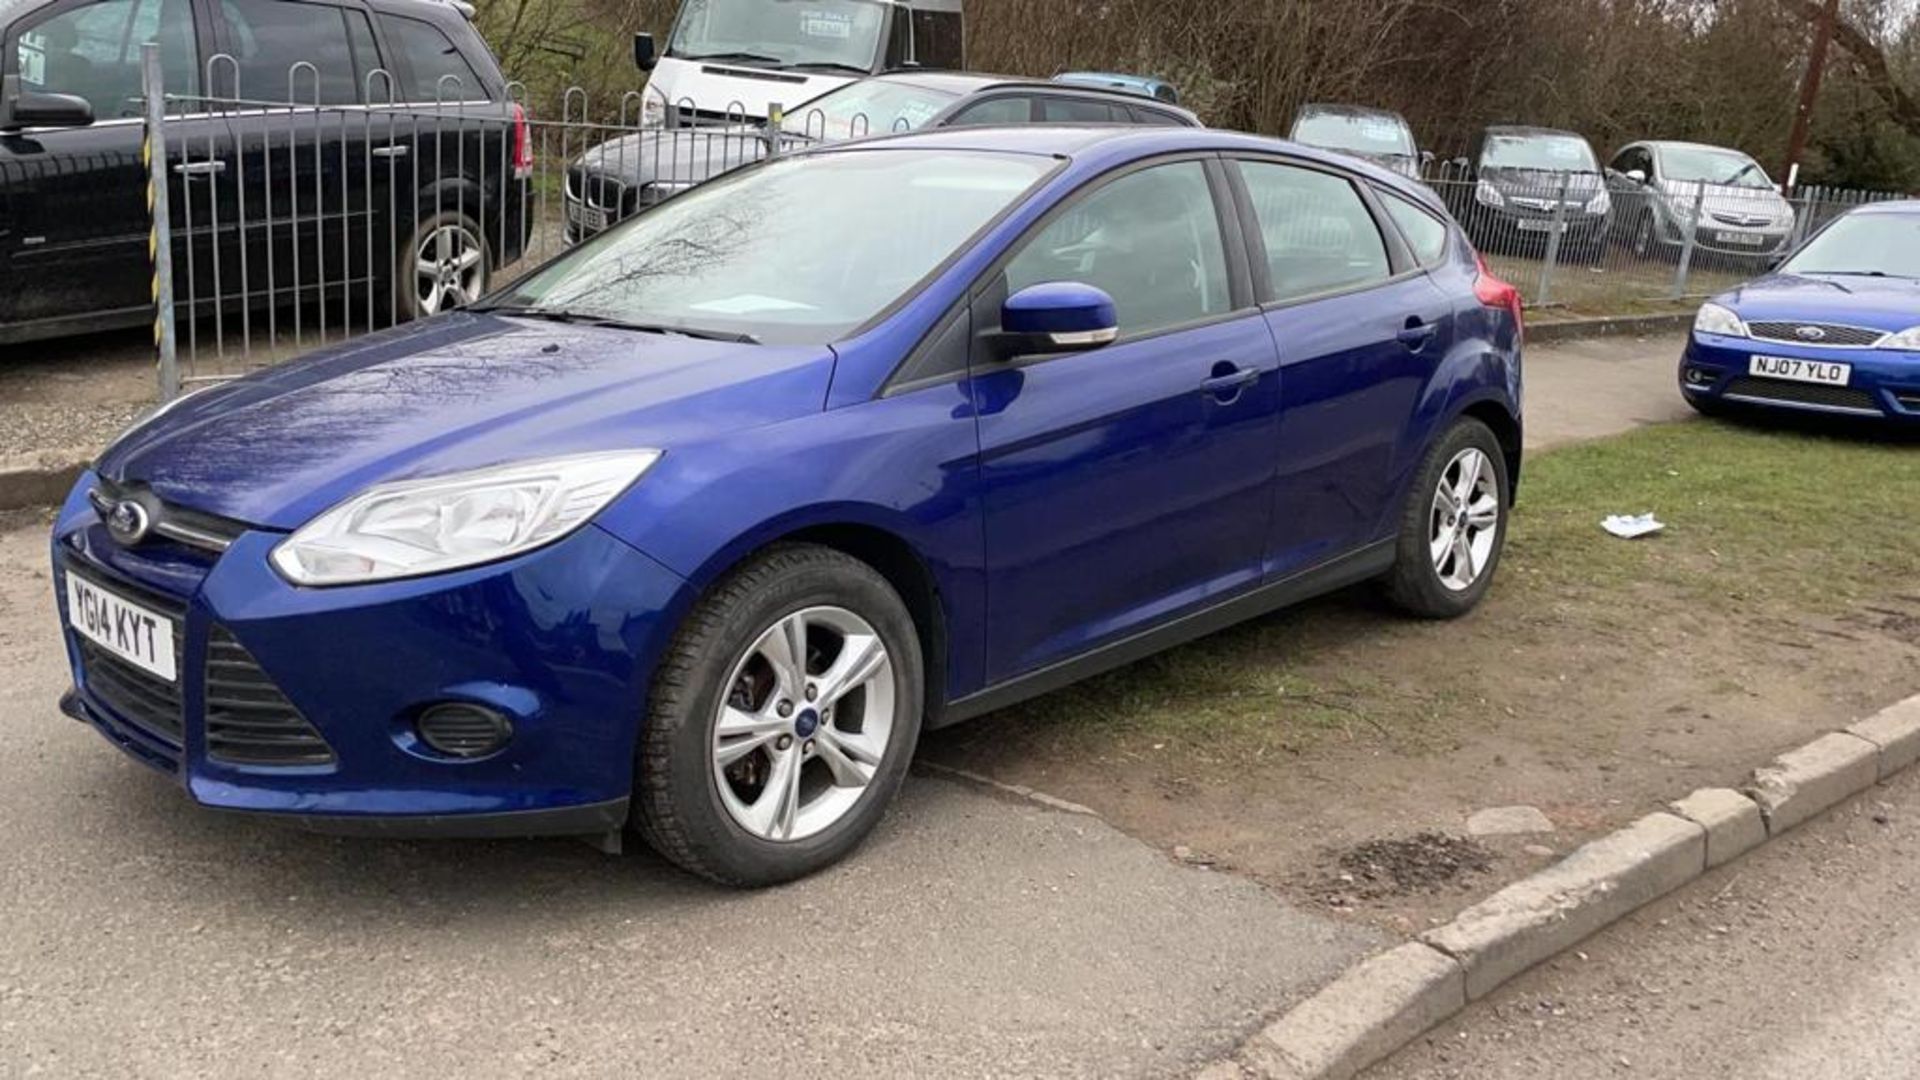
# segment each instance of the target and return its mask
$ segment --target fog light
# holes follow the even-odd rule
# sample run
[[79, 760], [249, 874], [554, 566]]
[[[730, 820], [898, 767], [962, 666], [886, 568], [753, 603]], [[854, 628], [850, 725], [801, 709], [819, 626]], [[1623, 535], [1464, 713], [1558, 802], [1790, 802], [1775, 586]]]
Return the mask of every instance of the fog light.
[[469, 759], [487, 756], [501, 749], [512, 736], [512, 725], [506, 716], [486, 707], [465, 703], [447, 703], [430, 707], [419, 716], [415, 723], [421, 741], [436, 752], [452, 757]]
[[1694, 386], [1703, 386], [1709, 384], [1712, 380], [1712, 375], [1704, 369], [1696, 367], [1687, 367], [1684, 373], [1684, 379], [1687, 384]]

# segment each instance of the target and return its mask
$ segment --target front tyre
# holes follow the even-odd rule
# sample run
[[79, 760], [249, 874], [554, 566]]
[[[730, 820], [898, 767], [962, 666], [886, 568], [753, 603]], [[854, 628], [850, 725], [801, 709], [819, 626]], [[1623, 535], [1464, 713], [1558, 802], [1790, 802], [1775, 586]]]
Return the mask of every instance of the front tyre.
[[763, 886], [791, 880], [827, 867], [855, 847], [877, 823], [907, 772], [921, 724], [924, 697], [922, 659], [913, 620], [890, 584], [871, 567], [835, 550], [809, 545], [779, 545], [736, 569], [700, 599], [675, 638], [655, 678], [636, 760], [635, 825], [648, 844], [673, 863], [724, 885]]
[[1505, 457], [1493, 432], [1476, 418], [1464, 417], [1455, 422], [1424, 458], [1402, 513], [1394, 566], [1385, 579], [1388, 598], [1409, 613], [1426, 618], [1454, 618], [1472, 609], [1487, 592], [1503, 549], [1510, 488]]

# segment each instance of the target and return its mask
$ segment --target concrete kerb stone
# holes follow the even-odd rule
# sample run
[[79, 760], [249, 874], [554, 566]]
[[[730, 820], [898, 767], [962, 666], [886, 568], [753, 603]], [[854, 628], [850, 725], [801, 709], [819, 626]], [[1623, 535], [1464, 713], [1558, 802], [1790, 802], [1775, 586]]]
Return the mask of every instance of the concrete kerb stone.
[[1346, 1080], [1466, 1006], [1465, 972], [1455, 959], [1421, 942], [1410, 942], [1366, 960], [1257, 1034], [1242, 1050], [1242, 1063], [1257, 1075], [1276, 1080]]
[[1698, 824], [1706, 831], [1706, 865], [1709, 869], [1724, 864], [1764, 842], [1768, 836], [1766, 825], [1758, 804], [1738, 791], [1724, 788], [1697, 789], [1685, 798], [1670, 804], [1674, 813]]
[[1878, 779], [1884, 780], [1920, 760], [1920, 697], [1915, 695], [1845, 729], [1848, 733], [1874, 744], [1878, 750]]
[[1756, 769], [1745, 793], [1759, 805], [1770, 836], [1777, 836], [1880, 780], [1880, 747], [1874, 742], [1853, 734], [1836, 731], [1779, 756], [1771, 763]]
[[0, 511], [43, 506], [56, 506], [63, 502], [72, 486], [91, 461], [92, 453], [76, 450], [49, 450], [31, 454], [0, 459]]
[[1651, 814], [1618, 831], [1582, 846], [1561, 862], [1504, 889], [1463, 911], [1455, 920], [1424, 935], [1423, 940], [1459, 960], [1465, 969], [1468, 1000], [1476, 1000], [1516, 975], [1581, 940], [1650, 901], [1700, 876], [1706, 868], [1706, 830], [1696, 823], [1666, 812]]

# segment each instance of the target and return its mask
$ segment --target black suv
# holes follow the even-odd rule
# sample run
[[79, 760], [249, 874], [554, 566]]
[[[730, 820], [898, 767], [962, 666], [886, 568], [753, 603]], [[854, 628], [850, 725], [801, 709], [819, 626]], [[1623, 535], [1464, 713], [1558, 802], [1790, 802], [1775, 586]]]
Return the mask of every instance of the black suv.
[[158, 44], [169, 116], [165, 129], [177, 301], [182, 318], [242, 307], [334, 305], [342, 312], [369, 298], [390, 318], [405, 319], [479, 297], [493, 269], [518, 258], [526, 241], [521, 182], [531, 164], [525, 118], [463, 4], [417, 0], [0, 0], [0, 343], [146, 323], [152, 318], [140, 71], [142, 42]]

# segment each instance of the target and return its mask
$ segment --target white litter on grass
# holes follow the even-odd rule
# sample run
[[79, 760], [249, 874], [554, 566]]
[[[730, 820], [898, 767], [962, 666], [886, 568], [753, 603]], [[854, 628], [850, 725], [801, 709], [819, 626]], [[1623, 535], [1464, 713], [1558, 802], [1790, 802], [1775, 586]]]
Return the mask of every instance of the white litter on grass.
[[1623, 515], [1610, 515], [1601, 522], [1602, 526], [1609, 534], [1622, 538], [1631, 539], [1659, 532], [1665, 528], [1664, 523], [1658, 522], [1652, 512], [1635, 516]]

